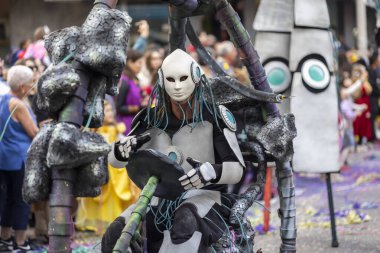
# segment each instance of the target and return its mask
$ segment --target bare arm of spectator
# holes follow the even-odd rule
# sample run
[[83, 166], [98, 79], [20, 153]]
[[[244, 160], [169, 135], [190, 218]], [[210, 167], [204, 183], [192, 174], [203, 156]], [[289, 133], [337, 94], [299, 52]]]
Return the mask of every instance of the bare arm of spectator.
[[142, 20], [138, 22], [136, 22], [136, 24], [139, 28], [138, 29], [139, 36], [133, 46], [132, 49], [138, 51], [142, 53], [145, 51], [147, 45], [147, 41], [149, 34], [149, 25], [147, 21], [146, 20]]
[[345, 91], [347, 95], [351, 95], [353, 94], [362, 87], [363, 81], [360, 79], [358, 79], [355, 83], [346, 89], [345, 90]]
[[370, 95], [371, 94], [373, 89], [372, 88], [372, 87], [368, 81], [364, 81], [364, 89], [367, 95]]
[[34, 138], [38, 132], [38, 128], [33, 120], [27, 107], [23, 102], [18, 99], [14, 98], [13, 97], [10, 101], [9, 105], [9, 109], [11, 112], [17, 107], [12, 117], [14, 120], [20, 123], [28, 135], [32, 138]]

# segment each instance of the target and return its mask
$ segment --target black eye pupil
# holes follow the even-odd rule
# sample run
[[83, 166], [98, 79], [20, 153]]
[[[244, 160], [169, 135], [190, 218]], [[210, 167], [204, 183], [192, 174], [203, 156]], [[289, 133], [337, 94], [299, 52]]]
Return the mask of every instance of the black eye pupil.
[[189, 77], [187, 76], [182, 76], [180, 79], [180, 81], [184, 81]]
[[174, 78], [168, 77], [165, 79], [170, 82], [174, 82], [176, 80], [172, 79]]

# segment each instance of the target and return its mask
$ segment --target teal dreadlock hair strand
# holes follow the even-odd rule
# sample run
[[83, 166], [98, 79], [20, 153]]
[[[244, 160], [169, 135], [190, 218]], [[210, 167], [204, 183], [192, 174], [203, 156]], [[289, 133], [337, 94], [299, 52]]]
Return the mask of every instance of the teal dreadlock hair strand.
[[[147, 115], [145, 119], [145, 123], [146, 121], [149, 127], [150, 126], [156, 128], [161, 128], [164, 121], [165, 119], [165, 124], [162, 129], [164, 130], [167, 128], [168, 122], [168, 116], [166, 98], [164, 91], [160, 86], [161, 85], [156, 84], [155, 87], [152, 92], [149, 99], [147, 109]], [[152, 109], [153, 111], [153, 116], [152, 113]]]
[[[219, 112], [216, 105], [212, 90], [208, 81], [205, 75], [202, 76], [198, 84], [197, 83], [193, 93], [193, 107], [191, 101], [187, 100], [188, 107], [193, 110], [191, 126], [193, 128], [200, 123], [204, 125], [203, 109], [205, 107], [213, 117], [219, 129], [218, 117], [220, 118]], [[170, 99], [163, 88], [163, 84], [156, 83], [155, 87], [152, 92], [148, 102], [147, 113], [145, 120], [149, 127], [158, 128], [164, 130], [167, 128], [169, 120], [168, 119], [168, 111], [170, 104]], [[189, 124], [185, 112], [179, 103], [179, 107], [184, 116], [183, 120], [182, 127], [186, 120], [186, 124]]]

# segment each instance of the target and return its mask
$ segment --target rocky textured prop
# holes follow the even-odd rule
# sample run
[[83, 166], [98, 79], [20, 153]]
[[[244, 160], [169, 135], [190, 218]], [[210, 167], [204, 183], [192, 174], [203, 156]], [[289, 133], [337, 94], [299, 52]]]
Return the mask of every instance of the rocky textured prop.
[[96, 133], [80, 130], [81, 126], [90, 127], [100, 127], [103, 123], [103, 106], [105, 93], [113, 95], [117, 93], [117, 82], [126, 62], [126, 53], [131, 19], [127, 14], [120, 11], [111, 9], [116, 6], [116, 0], [95, 0], [94, 7], [82, 27], [70, 27], [49, 34], [45, 40], [46, 47], [54, 65], [44, 73], [38, 84], [37, 105], [40, 110], [47, 111], [55, 122], [43, 126], [32, 144], [28, 154], [23, 190], [24, 198], [31, 202], [49, 199], [50, 213], [49, 232], [49, 253], [71, 252], [70, 241], [74, 230], [71, 214], [71, 210], [74, 197], [94, 197], [100, 194], [100, 187], [108, 181], [108, 172], [106, 155], [110, 151], [110, 147], [102, 137]]
[[44, 201], [48, 200], [50, 190], [51, 186], [51, 172], [47, 165], [46, 158], [48, 147], [48, 142], [54, 129], [54, 124], [48, 123], [41, 127], [39, 132], [33, 141], [28, 151], [24, 180], [23, 185], [23, 196], [25, 201], [29, 202]]
[[76, 52], [78, 47], [77, 41], [78, 41], [81, 32], [79, 27], [74, 26], [55, 31], [49, 34], [45, 38], [45, 46], [49, 54], [49, 56], [53, 64], [56, 65], [65, 59], [69, 55]]
[[78, 129], [74, 125], [62, 122], [64, 123], [58, 123], [55, 128], [49, 141], [49, 144], [47, 156], [47, 166], [56, 169], [73, 169], [93, 161], [98, 157], [107, 155], [111, 149], [110, 145], [105, 141], [103, 137], [93, 132], [83, 132]]
[[104, 101], [106, 90], [106, 77], [101, 75], [97, 75], [92, 77], [90, 85], [90, 89], [88, 95], [87, 100], [85, 104], [83, 115], [84, 117], [83, 124], [85, 127], [89, 123], [88, 127], [93, 128], [98, 128], [103, 125], [104, 113]]
[[85, 65], [86, 67], [104, 75], [108, 77], [107, 85], [108, 87], [107, 92], [113, 93], [109, 95], [115, 95], [115, 80], [118, 80], [126, 62], [126, 50], [128, 42], [128, 34], [130, 27], [131, 18], [126, 13], [116, 10], [95, 7], [92, 10], [86, 20], [81, 29], [81, 35], [79, 41], [79, 47], [77, 52], [75, 55], [75, 59]]
[[267, 153], [268, 153], [277, 160], [285, 162], [291, 161], [294, 152], [293, 149], [292, 140], [297, 136], [297, 131], [295, 125], [295, 117], [291, 114], [285, 114], [284, 116], [278, 117], [271, 119], [263, 126], [259, 132], [256, 137], [258, 141], [262, 144]]
[[[79, 197], [97, 197], [100, 193], [100, 187], [108, 182], [108, 169], [107, 164], [108, 166], [107, 157], [105, 156], [101, 156], [94, 161], [90, 164], [83, 166], [78, 169], [76, 180], [76, 184], [74, 186], [74, 196]], [[87, 182], [84, 184], [81, 182]]]
[[59, 112], [62, 108], [68, 101], [75, 92], [80, 84], [80, 80], [79, 76], [71, 65], [65, 64], [59, 64], [61, 65], [54, 66], [46, 71], [44, 73], [41, 77], [38, 82], [37, 103], [38, 108], [42, 111], [46, 111], [53, 115]]
[[[46, 201], [49, 197], [49, 193], [51, 189], [51, 169], [66, 168], [72, 168], [76, 173], [73, 195], [76, 197], [97, 197], [100, 193], [100, 186], [104, 185], [108, 180], [108, 171], [106, 154], [110, 149], [109, 145], [105, 142], [103, 138], [95, 133], [89, 132], [82, 133], [71, 125], [64, 123], [47, 123], [42, 126], [39, 133], [34, 139], [29, 149], [23, 186], [23, 193], [24, 199], [28, 202]], [[51, 164], [47, 165], [47, 155], [53, 160], [53, 156], [57, 161], [59, 156], [61, 160], [64, 163], [65, 159], [69, 159], [68, 163], [57, 166]], [[84, 154], [85, 160], [79, 160], [78, 154]], [[67, 158], [76, 153], [74, 159]], [[72, 131], [77, 134], [71, 134]]]

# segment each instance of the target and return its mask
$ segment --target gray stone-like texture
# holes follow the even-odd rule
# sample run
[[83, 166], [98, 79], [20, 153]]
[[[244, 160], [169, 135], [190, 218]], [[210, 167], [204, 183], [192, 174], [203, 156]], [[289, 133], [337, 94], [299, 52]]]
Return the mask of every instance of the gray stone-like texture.
[[[96, 5], [91, 11], [86, 20], [82, 26], [78, 46], [78, 50], [74, 58], [90, 69], [106, 76], [111, 79], [119, 78], [126, 62], [126, 50], [128, 42], [131, 19], [126, 13], [118, 10], [105, 8], [100, 5]], [[109, 81], [107, 84], [113, 87], [108, 87], [107, 91], [113, 91], [114, 82]]]
[[38, 84], [37, 103], [38, 108], [42, 111], [46, 111], [52, 114], [58, 113], [69, 100], [79, 86], [80, 84], [80, 80], [79, 76], [71, 66], [67, 64], [59, 64], [44, 72], [44, 73], [39, 80]]
[[96, 133], [87, 131], [83, 132], [73, 125], [66, 123], [58, 123], [51, 136], [49, 143], [47, 158], [47, 164], [50, 169], [72, 169], [89, 163], [101, 156], [107, 155], [111, 149], [110, 145], [105, 141], [103, 137]]
[[46, 157], [49, 141], [50, 138], [54, 129], [55, 123], [47, 123], [42, 126], [39, 132], [33, 141], [28, 151], [27, 161], [26, 162], [25, 173], [22, 191], [24, 200], [28, 202], [44, 201], [48, 199], [51, 185], [51, 174], [46, 162]]
[[294, 115], [290, 114], [286, 114], [282, 116], [269, 119], [268, 121], [262, 128], [256, 137], [258, 141], [262, 144], [266, 151], [271, 155], [276, 158], [276, 160], [284, 162], [291, 160], [294, 153], [292, 140], [296, 137], [297, 131], [295, 125], [295, 120]]
[[108, 164], [106, 156], [101, 156], [94, 161], [87, 165], [77, 168], [78, 171], [76, 176], [76, 180], [74, 186], [74, 197], [97, 197], [100, 193], [100, 187], [108, 182], [108, 168], [107, 164]]
[[104, 115], [104, 101], [106, 90], [106, 77], [100, 75], [96, 75], [98, 76], [93, 76], [89, 87], [89, 91], [85, 105], [83, 113], [84, 118], [83, 121], [83, 125], [86, 126], [92, 112], [91, 120], [89, 126], [91, 128], [98, 128], [103, 125]]
[[53, 64], [57, 65], [59, 63], [67, 57], [71, 53], [77, 50], [77, 42], [79, 38], [80, 34], [80, 28], [75, 26], [69, 27], [59, 30], [53, 32], [49, 34], [45, 37], [45, 46], [49, 54], [49, 56]]

